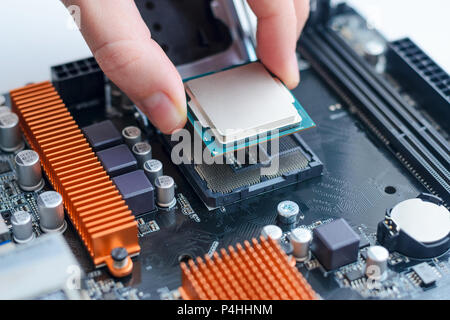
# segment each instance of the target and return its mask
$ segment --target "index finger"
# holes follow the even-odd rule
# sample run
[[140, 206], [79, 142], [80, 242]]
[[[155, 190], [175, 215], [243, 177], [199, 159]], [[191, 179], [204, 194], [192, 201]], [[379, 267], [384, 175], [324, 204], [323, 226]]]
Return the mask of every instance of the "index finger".
[[152, 123], [165, 133], [169, 133], [176, 129], [183, 127], [186, 120], [185, 94], [181, 78], [175, 67], [158, 44], [151, 37], [150, 31], [144, 22], [134, 2], [129, 0], [63, 0], [66, 5], [79, 5], [81, 13], [81, 31], [87, 43], [105, 74], [128, 95], [133, 102], [147, 115]]

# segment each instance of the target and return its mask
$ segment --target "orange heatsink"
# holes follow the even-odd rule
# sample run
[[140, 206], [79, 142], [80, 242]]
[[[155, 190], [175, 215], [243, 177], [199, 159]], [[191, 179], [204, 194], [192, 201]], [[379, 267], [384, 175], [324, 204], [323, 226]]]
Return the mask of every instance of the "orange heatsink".
[[139, 253], [138, 235], [137, 224], [133, 216], [116, 188], [105, 171], [55, 89], [50, 82], [42, 82], [14, 90], [10, 92], [13, 111], [18, 114], [23, 132], [31, 147], [39, 154], [44, 170], [55, 190], [61, 193], [67, 213], [87, 248], [96, 265], [107, 263], [112, 249], [119, 246], [127, 249], [130, 255]]
[[294, 265], [290, 264], [289, 259], [276, 241], [261, 237], [259, 244], [256, 239], [252, 239], [252, 244], [245, 240], [244, 247], [238, 243], [236, 249], [229, 245], [228, 252], [224, 249], [220, 250], [221, 256], [216, 251], [211, 259], [207, 254], [204, 259], [198, 257], [195, 264], [192, 259], [187, 263], [181, 263], [182, 277], [182, 287], [178, 288], [183, 299], [188, 300], [269, 300], [317, 300], [318, 296]]

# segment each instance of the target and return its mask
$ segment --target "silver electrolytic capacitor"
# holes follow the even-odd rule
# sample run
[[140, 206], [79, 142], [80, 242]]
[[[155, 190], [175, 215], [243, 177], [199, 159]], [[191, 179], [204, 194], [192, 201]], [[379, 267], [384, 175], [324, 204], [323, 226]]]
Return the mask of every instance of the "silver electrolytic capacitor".
[[36, 191], [41, 189], [44, 185], [44, 181], [42, 175], [42, 171], [39, 157], [38, 153], [32, 150], [23, 150], [18, 153], [15, 157], [15, 162], [17, 170], [19, 187], [26, 191]]
[[12, 214], [11, 221], [14, 241], [18, 243], [25, 243], [30, 241], [34, 239], [34, 235], [32, 225], [32, 219], [30, 214], [26, 211], [17, 211]]
[[5, 106], [0, 106], [0, 113], [6, 113], [4, 112], [8, 113], [12, 111], [11, 110], [9, 107]]
[[151, 145], [147, 142], [143, 141], [144, 142], [139, 142], [133, 145], [132, 150], [132, 151], [136, 158], [140, 167], [142, 167], [144, 163], [152, 158], [152, 149]]
[[288, 200], [279, 203], [277, 207], [278, 217], [279, 221], [284, 224], [292, 224], [296, 222], [298, 214], [300, 212], [298, 204], [292, 201]]
[[300, 261], [308, 260], [310, 253], [310, 244], [312, 240], [312, 235], [311, 231], [305, 228], [298, 227], [292, 230], [289, 237], [291, 243], [293, 248], [293, 254], [296, 259]]
[[155, 179], [163, 175], [163, 167], [162, 162], [156, 159], [152, 159], [146, 161], [143, 166], [143, 169], [145, 173], [149, 179], [152, 184], [156, 183], [155, 182]]
[[41, 230], [47, 233], [52, 232], [60, 232], [62, 233], [66, 230], [67, 224], [64, 218], [64, 212], [63, 201], [62, 197], [58, 192], [54, 191], [47, 191], [40, 194], [37, 200], [38, 210], [39, 215], [40, 219], [40, 226]]
[[387, 264], [389, 256], [389, 253], [387, 249], [381, 246], [370, 246], [367, 250], [367, 257], [366, 262], [365, 273], [367, 277], [372, 279], [381, 281], [385, 279], [387, 275]]
[[268, 225], [264, 226], [261, 232], [261, 235], [265, 238], [270, 238], [278, 242], [281, 240], [282, 236], [283, 233], [281, 228], [275, 225]]
[[176, 204], [175, 193], [175, 185], [174, 181], [172, 177], [163, 175], [156, 178], [154, 182], [156, 191], [157, 204], [161, 207], [171, 207]]
[[10, 112], [0, 112], [0, 147], [3, 151], [8, 152], [14, 152], [24, 147], [24, 145], [19, 125], [19, 120], [18, 116], [14, 113]]
[[126, 126], [122, 131], [122, 135], [126, 144], [131, 148], [137, 143], [142, 141], [142, 135], [141, 131], [138, 127], [134, 126]]

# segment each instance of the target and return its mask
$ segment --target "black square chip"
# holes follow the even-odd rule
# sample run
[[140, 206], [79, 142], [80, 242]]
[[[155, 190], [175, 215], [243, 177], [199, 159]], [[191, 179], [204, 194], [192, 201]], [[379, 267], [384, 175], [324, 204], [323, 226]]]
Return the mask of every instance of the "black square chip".
[[424, 287], [428, 287], [432, 285], [437, 281], [438, 277], [438, 275], [434, 270], [428, 263], [424, 262], [413, 266], [412, 269], [414, 271], [421, 281], [421, 285]]
[[0, 162], [0, 174], [1, 174], [11, 171], [11, 167], [8, 161], [2, 160]]
[[139, 215], [151, 211], [155, 209], [154, 193], [154, 189], [143, 170], [138, 170], [118, 176], [112, 179], [126, 203], [134, 215]]
[[82, 130], [84, 134], [92, 148], [96, 151], [102, 150], [119, 144], [122, 142], [122, 137], [120, 133], [114, 125], [110, 120], [105, 120], [91, 125], [83, 128]]
[[357, 261], [360, 238], [356, 232], [352, 229], [344, 219], [340, 218], [328, 223], [320, 226], [314, 229], [313, 234], [312, 251], [324, 267], [328, 270], [332, 270]]
[[96, 153], [99, 159], [107, 173], [112, 177], [120, 175], [137, 169], [137, 160], [126, 145], [122, 144], [117, 146], [100, 151]]

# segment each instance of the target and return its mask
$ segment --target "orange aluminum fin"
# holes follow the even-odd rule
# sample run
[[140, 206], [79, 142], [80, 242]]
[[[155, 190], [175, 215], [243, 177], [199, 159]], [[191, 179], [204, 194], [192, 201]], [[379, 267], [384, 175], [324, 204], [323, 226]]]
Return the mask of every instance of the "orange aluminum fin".
[[[110, 181], [105, 171], [56, 91], [50, 82], [42, 82], [14, 90], [10, 92], [13, 111], [18, 114], [22, 130], [31, 147], [39, 153], [42, 165], [46, 174], [55, 190], [62, 194], [67, 213], [96, 265], [110, 264], [110, 254], [112, 249], [116, 247], [125, 247], [130, 255], [138, 254], [140, 250], [138, 239], [137, 223], [115, 186]], [[86, 196], [92, 194], [94, 199], [101, 195], [105, 195], [96, 201], [86, 202]], [[104, 214], [114, 208], [113, 215]]]
[[181, 263], [182, 279], [182, 286], [178, 289], [184, 300], [233, 300], [237, 299], [242, 300], [314, 300], [319, 299], [317, 295], [302, 275], [292, 263], [276, 241], [261, 237], [259, 243], [255, 238], [251, 242], [245, 241], [244, 246], [237, 244], [236, 249], [229, 245], [228, 252], [222, 248], [219, 255], [216, 251], [212, 258], [206, 254], [204, 259], [198, 257], [195, 262], [191, 260], [187, 263]]

